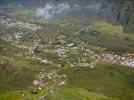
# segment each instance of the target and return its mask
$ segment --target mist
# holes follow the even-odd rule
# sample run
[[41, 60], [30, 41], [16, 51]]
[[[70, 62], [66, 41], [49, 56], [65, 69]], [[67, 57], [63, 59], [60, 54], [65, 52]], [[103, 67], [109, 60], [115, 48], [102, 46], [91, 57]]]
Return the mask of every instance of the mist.
[[64, 3], [54, 4], [50, 3], [46, 3], [44, 7], [40, 7], [36, 9], [36, 16], [41, 18], [48, 19], [52, 18], [59, 15], [62, 15], [62, 13], [67, 14], [67, 13], [70, 14], [69, 12], [71, 12], [71, 14], [75, 13], [74, 14], [77, 12], [80, 16], [81, 14], [81, 12], [87, 14], [88, 14], [93, 11], [96, 12], [98, 12], [100, 7], [100, 4], [90, 5], [83, 5], [77, 4], [69, 5], [69, 3], [67, 2], [62, 2]]
[[48, 19], [60, 14], [65, 11], [66, 11], [70, 9], [70, 7], [68, 3], [61, 3], [57, 5], [52, 4], [48, 3], [47, 3], [44, 8], [40, 7], [41, 8], [37, 8], [36, 12], [36, 16], [39, 17], [41, 17], [45, 19]]

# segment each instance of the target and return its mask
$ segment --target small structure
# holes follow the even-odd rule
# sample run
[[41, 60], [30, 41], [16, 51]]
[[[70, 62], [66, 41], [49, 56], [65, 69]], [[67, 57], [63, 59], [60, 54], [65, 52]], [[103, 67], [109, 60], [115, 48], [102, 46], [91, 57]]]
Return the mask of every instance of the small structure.
[[74, 43], [70, 43], [69, 45], [68, 43], [68, 47], [74, 47], [75, 46]]
[[46, 65], [51, 65], [53, 62], [46, 59], [41, 62], [44, 63]]
[[40, 83], [40, 81], [38, 80], [34, 80], [33, 83], [33, 85], [38, 86]]
[[64, 86], [65, 85], [65, 81], [63, 81], [59, 83], [58, 86]]

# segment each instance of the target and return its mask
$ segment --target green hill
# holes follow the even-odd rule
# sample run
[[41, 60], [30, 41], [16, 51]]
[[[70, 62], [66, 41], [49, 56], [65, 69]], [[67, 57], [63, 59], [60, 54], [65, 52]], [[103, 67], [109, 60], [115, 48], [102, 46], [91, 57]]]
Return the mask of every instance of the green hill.
[[86, 91], [85, 89], [79, 88], [64, 88], [66, 89], [62, 89], [58, 90], [54, 93], [48, 96], [47, 100], [117, 100], [119, 99], [110, 98], [103, 95], [90, 92]]
[[117, 97], [121, 99], [122, 100], [133, 100], [134, 97], [133, 90], [132, 91], [134, 84], [133, 78], [134, 76], [134, 70], [130, 68], [126, 68], [119, 65], [113, 65], [101, 63], [97, 65], [96, 66], [96, 67], [92, 69], [88, 68], [74, 68], [66, 69], [65, 72], [67, 74], [68, 78], [68, 82], [69, 86], [78, 87], [84, 88], [85, 89], [89, 91], [101, 94], [104, 94], [108, 96]]

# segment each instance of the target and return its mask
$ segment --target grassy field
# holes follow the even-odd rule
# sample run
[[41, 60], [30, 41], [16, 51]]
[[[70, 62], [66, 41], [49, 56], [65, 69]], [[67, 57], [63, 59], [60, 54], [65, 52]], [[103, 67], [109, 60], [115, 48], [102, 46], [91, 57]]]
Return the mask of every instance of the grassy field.
[[58, 90], [56, 92], [50, 95], [49, 95], [47, 99], [50, 100], [117, 100], [119, 99], [111, 98], [107, 97], [103, 95], [90, 92], [86, 91], [85, 89], [79, 88], [66, 88]]
[[80, 87], [88, 90], [88, 91], [97, 93], [104, 94], [108, 96], [116, 97], [121, 99], [122, 100], [133, 100], [134, 96], [132, 93], [133, 93], [134, 82], [133, 79], [134, 75], [134, 71], [130, 68], [126, 68], [122, 66], [118, 65], [103, 64], [102, 62], [102, 64], [98, 64], [95, 68], [92, 69], [88, 68], [76, 68], [66, 69], [65, 72], [68, 76], [68, 82], [69, 86]]
[[122, 53], [128, 52], [132, 53], [133, 51], [134, 46], [133, 44], [134, 42], [133, 33], [124, 33], [123, 30], [122, 26], [118, 25], [118, 27], [116, 24], [116, 26], [109, 23], [105, 21], [99, 20], [101, 21], [95, 21], [90, 24], [86, 28], [80, 29], [80, 30], [77, 36], [82, 40], [85, 41], [89, 42], [90, 44], [97, 45], [102, 47], [106, 47], [107, 49], [107, 51], [119, 53], [121, 54]]

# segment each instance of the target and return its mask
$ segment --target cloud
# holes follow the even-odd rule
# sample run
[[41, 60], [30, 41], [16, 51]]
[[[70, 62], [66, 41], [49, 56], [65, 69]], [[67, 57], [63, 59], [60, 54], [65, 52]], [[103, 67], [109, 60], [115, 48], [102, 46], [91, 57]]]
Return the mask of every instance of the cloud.
[[41, 8], [37, 8], [36, 13], [37, 17], [41, 17], [47, 19], [48, 19], [60, 14], [65, 11], [70, 9], [70, 5], [69, 7], [68, 3], [61, 3], [57, 5], [52, 4], [48, 3], [47, 3], [44, 8], [40, 7]]

